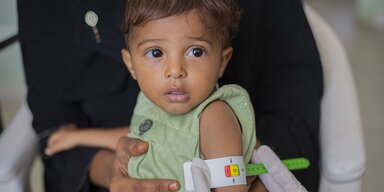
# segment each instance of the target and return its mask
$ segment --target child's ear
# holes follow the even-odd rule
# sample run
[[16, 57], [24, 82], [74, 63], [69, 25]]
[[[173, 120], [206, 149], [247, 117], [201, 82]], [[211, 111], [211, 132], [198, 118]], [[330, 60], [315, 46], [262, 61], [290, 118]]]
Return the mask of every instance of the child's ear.
[[121, 52], [123, 59], [124, 63], [126, 64], [127, 68], [129, 71], [132, 77], [136, 80], [136, 77], [134, 69], [132, 65], [132, 62], [130, 52], [126, 49], [122, 49]]
[[224, 49], [221, 54], [221, 62], [219, 72], [219, 78], [221, 78], [225, 71], [227, 65], [232, 56], [233, 50], [233, 48], [232, 47], [228, 47]]

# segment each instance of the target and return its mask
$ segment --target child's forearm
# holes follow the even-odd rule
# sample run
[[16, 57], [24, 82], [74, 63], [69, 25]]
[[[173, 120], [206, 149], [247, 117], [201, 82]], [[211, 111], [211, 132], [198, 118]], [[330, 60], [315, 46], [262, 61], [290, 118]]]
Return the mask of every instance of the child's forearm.
[[116, 145], [120, 137], [125, 136], [128, 134], [129, 128], [127, 127], [117, 127], [119, 128], [107, 129], [84, 129], [78, 130], [79, 138], [79, 146], [95, 147], [104, 148], [114, 151], [115, 151]]

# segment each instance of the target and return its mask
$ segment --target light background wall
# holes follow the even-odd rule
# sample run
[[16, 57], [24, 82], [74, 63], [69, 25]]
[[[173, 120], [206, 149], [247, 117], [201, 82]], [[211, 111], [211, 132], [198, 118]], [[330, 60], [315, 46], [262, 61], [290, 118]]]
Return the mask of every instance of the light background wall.
[[[0, 96], [1, 116], [5, 125], [13, 115], [20, 104], [25, 98], [25, 83], [23, 70], [22, 66], [22, 62], [19, 43], [16, 42], [5, 48], [0, 51]], [[4, 35], [10, 32], [17, 33], [17, 19], [16, 0], [0, 0], [0, 34]]]

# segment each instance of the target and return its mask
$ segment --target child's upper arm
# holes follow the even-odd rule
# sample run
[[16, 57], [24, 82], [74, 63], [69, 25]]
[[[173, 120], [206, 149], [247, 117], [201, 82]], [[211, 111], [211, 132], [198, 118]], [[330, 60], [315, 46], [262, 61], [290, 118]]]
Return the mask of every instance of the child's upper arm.
[[[200, 122], [200, 149], [205, 159], [209, 159], [230, 156], [236, 156], [243, 155], [242, 147], [242, 143], [241, 128], [238, 121], [236, 116], [230, 107], [225, 101], [218, 100], [209, 104], [203, 111], [201, 115]], [[243, 191], [247, 188], [244, 186], [233, 186], [231, 187], [227, 187], [215, 189], [215, 191]]]
[[237, 118], [232, 110], [228, 104], [221, 100], [217, 100], [209, 104], [203, 111], [201, 115], [200, 122], [200, 149], [204, 157], [204, 158], [208, 159], [229, 156], [242, 155], [242, 146], [241, 129]]

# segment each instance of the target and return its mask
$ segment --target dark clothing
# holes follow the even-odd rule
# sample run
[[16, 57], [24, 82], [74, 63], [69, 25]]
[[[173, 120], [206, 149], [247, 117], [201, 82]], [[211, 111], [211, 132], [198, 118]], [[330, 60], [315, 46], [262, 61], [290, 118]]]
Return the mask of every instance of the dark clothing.
[[[62, 0], [58, 1], [40, 0], [36, 1], [18, 0], [19, 26], [19, 37], [23, 54], [24, 64], [28, 89], [36, 93], [63, 99], [84, 99], [103, 95], [123, 89], [128, 76], [128, 72], [122, 60], [120, 51], [124, 46], [124, 40], [120, 28], [123, 17], [124, 1], [120, 0], [109, 1], [105, 0]], [[101, 43], [97, 45], [92, 28], [85, 23], [85, 13], [90, 10], [94, 11], [98, 16], [97, 28], [101, 37]]]
[[[56, 129], [58, 125], [66, 123], [74, 123], [80, 127], [111, 128], [130, 124], [130, 118], [132, 114], [138, 92], [138, 88], [135, 81], [131, 80], [127, 84], [127, 88], [121, 91], [112, 93], [101, 97], [92, 98], [84, 100], [65, 100], [48, 97], [31, 93], [28, 94], [28, 103], [33, 112], [34, 117], [33, 122], [33, 126], [38, 133], [41, 133], [48, 129]], [[56, 154], [50, 157], [42, 155], [42, 159], [45, 167], [45, 187], [47, 192], [87, 191], [82, 189], [93, 187], [97, 192], [103, 189], [98, 189], [90, 184], [87, 180], [88, 175], [87, 170], [92, 158], [99, 149], [78, 147], [74, 149]], [[47, 136], [40, 140], [40, 151], [43, 155], [46, 144]]]
[[[62, 124], [73, 123], [80, 127], [107, 128], [129, 125], [139, 89], [136, 82], [130, 77], [120, 55], [120, 51], [124, 46], [123, 35], [120, 31], [120, 25], [123, 17], [124, 1], [90, 0], [64, 0], [59, 1], [41, 0], [34, 1], [24, 0], [18, 0], [19, 28], [19, 38], [21, 46], [28, 90], [28, 103], [33, 115], [33, 126], [38, 134], [55, 129]], [[89, 184], [87, 169], [94, 155], [99, 150], [95, 148], [79, 148], [59, 153], [51, 157], [47, 157], [43, 155], [45, 187], [45, 192], [101, 191], [105, 191]], [[101, 43], [97, 44], [92, 28], [85, 23], [84, 17], [88, 10], [94, 11], [98, 16], [97, 28], [101, 37]], [[47, 136], [40, 140], [40, 151], [42, 155], [46, 144]]]
[[320, 105], [323, 89], [322, 69], [317, 48], [300, 0], [268, 0], [260, 1], [238, 0], [243, 10], [243, 16], [240, 26], [240, 30], [233, 44], [234, 52], [231, 62], [228, 66], [223, 78], [223, 83], [237, 83], [244, 87], [250, 94], [255, 110], [257, 138], [263, 143], [271, 147], [278, 155], [282, 159], [297, 157], [306, 157], [312, 162], [309, 169], [293, 172], [300, 182], [310, 191], [318, 191], [319, 179], [319, 131]]
[[[64, 123], [75, 123], [81, 127], [113, 127], [129, 124], [130, 119], [138, 91], [137, 85], [128, 74], [120, 56], [120, 49], [124, 47], [124, 40], [120, 30], [124, 6], [124, 0], [64, 0], [60, 1], [40, 0], [33, 1], [25, 0], [18, 0], [19, 24], [19, 37], [22, 51], [28, 91], [28, 103], [34, 116], [33, 125], [38, 133], [58, 126]], [[282, 159], [303, 156], [311, 160], [311, 169], [293, 172], [309, 191], [317, 191], [319, 179], [318, 159], [319, 155], [318, 138], [320, 102], [322, 91], [322, 72], [318, 52], [299, 0], [237, 0], [244, 11], [239, 33], [234, 43], [234, 54], [221, 83], [238, 83], [248, 90], [255, 108], [257, 124], [257, 136], [261, 142], [270, 146]], [[50, 158], [43, 157], [45, 169], [46, 192], [99, 191], [103, 190], [87, 184], [87, 167], [98, 149], [77, 148], [72, 150], [60, 153]], [[100, 18], [96, 26], [101, 37], [101, 43], [97, 44], [92, 28], [85, 23], [84, 18], [88, 10], [94, 11]], [[45, 148], [46, 137], [39, 142], [41, 151]]]

